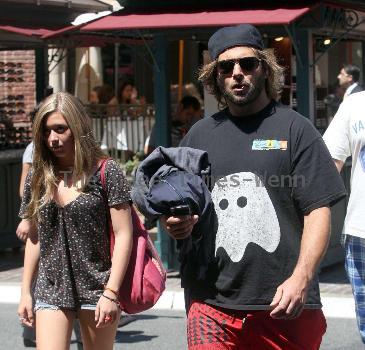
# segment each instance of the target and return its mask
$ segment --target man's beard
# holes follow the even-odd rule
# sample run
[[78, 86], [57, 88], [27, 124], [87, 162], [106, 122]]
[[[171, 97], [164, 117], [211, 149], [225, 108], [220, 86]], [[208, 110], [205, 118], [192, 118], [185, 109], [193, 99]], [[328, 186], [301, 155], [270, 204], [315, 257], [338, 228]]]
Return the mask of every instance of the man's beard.
[[235, 83], [238, 85], [242, 85], [249, 88], [246, 93], [241, 95], [236, 94], [224, 85], [224, 81], [219, 79], [218, 80], [218, 86], [223, 96], [227, 100], [237, 105], [242, 106], [249, 104], [256, 100], [262, 91], [265, 87], [265, 79], [264, 75], [259, 75], [253, 83], [243, 81], [240, 83]]

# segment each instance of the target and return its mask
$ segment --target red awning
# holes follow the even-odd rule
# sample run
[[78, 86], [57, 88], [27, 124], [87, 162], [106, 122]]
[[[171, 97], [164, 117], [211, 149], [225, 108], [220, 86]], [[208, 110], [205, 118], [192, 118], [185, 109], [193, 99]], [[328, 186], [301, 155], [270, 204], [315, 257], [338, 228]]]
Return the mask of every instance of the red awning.
[[50, 30], [41, 28], [37, 29], [32, 29], [19, 27], [9, 26], [0, 26], [0, 31], [5, 31], [11, 33], [23, 35], [28, 36], [36, 36], [40, 37], [44, 35], [50, 34], [54, 31]]
[[75, 26], [71, 25], [69, 26], [68, 26], [58, 30], [50, 31], [49, 32], [42, 35], [43, 40], [44, 39], [48, 39], [50, 37], [56, 36], [60, 36], [64, 33], [70, 34], [71, 33], [74, 31], [75, 31], [81, 27], [83, 25], [79, 25]]
[[89, 47], [94, 46], [99, 47], [103, 47], [109, 44], [121, 43], [128, 45], [134, 45], [143, 44], [143, 39], [125, 38], [121, 39], [120, 37], [114, 36], [106, 36], [104, 32], [96, 33], [80, 32], [80, 28], [84, 27], [84, 23], [76, 26], [69, 26], [65, 28], [58, 30], [52, 32], [42, 36], [45, 41], [51, 42], [57, 46], [58, 43], [62, 43], [62, 46], [69, 47]]
[[223, 10], [210, 11], [182, 12], [154, 13], [132, 13], [122, 10], [118, 12], [94, 21], [82, 27], [80, 31], [118, 30], [137, 29], [170, 28], [179, 28], [214, 27], [239, 24], [242, 23], [250, 23], [254, 25], [263, 25], [288, 24], [312, 9], [309, 7], [302, 7], [300, 8], [261, 9]]

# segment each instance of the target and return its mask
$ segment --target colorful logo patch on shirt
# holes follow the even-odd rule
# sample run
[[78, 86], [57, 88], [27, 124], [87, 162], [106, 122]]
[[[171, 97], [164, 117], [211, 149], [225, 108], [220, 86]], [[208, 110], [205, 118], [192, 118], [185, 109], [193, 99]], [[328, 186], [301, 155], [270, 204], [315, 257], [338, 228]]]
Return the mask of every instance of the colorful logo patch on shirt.
[[279, 140], [270, 140], [254, 139], [252, 145], [252, 150], [287, 150], [287, 141]]

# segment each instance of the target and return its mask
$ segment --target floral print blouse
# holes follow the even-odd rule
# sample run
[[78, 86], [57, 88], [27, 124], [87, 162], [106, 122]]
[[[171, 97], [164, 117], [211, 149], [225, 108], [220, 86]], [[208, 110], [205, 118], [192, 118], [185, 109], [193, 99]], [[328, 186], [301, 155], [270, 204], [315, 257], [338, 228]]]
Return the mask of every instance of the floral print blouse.
[[[110, 274], [111, 262], [109, 247], [109, 236], [107, 224], [107, 214], [105, 201], [107, 197], [108, 206], [112, 207], [130, 201], [130, 187], [119, 165], [113, 160], [108, 160], [105, 168], [106, 186], [106, 195], [104, 195], [100, 175], [100, 167], [91, 178], [84, 190], [78, 197], [62, 207], [53, 201], [41, 207], [38, 228], [38, 234], [40, 245], [40, 255], [39, 268], [35, 292], [35, 300], [43, 302], [63, 308], [75, 309], [84, 304], [97, 304], [104, 286], [107, 282]], [[19, 217], [26, 218], [26, 207], [30, 200], [30, 186], [32, 173], [30, 171], [26, 180], [23, 199], [21, 205]]]

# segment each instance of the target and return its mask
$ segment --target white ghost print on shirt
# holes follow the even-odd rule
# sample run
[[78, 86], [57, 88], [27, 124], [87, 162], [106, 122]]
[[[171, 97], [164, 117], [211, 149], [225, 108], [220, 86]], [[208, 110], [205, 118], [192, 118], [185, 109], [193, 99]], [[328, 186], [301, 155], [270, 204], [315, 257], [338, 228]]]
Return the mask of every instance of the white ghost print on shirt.
[[239, 262], [244, 255], [247, 245], [252, 242], [258, 245], [268, 252], [271, 253], [275, 251], [280, 241], [280, 228], [276, 212], [264, 184], [259, 180], [258, 176], [250, 172], [242, 172], [228, 175], [225, 181], [215, 183], [212, 193], [212, 198], [218, 219], [218, 228], [216, 236], [216, 243], [215, 252], [217, 253], [218, 248], [223, 248], [233, 262]]

